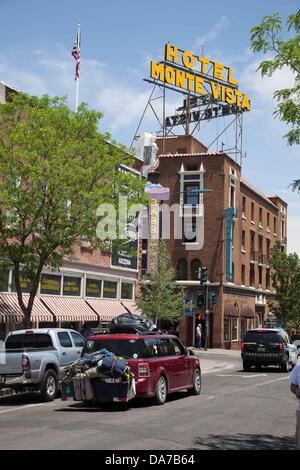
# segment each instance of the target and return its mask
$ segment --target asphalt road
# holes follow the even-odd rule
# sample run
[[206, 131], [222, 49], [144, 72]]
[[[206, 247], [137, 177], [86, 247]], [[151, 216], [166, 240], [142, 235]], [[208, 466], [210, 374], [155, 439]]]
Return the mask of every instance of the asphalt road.
[[100, 408], [88, 408], [82, 404], [70, 401], [62, 402], [58, 399], [50, 403], [39, 403], [36, 396], [0, 398], [0, 449], [111, 449], [116, 450], [167, 449], [176, 450], [201, 449], [294, 449], [294, 438], [296, 401], [289, 390], [288, 374], [282, 373], [276, 368], [268, 368], [259, 373], [254, 370], [248, 373], [238, 370], [218, 370], [203, 375], [201, 395], [196, 397], [190, 396], [183, 392], [170, 396], [166, 404], [162, 406], [152, 406], [147, 400], [132, 402], [128, 410], [117, 404]]

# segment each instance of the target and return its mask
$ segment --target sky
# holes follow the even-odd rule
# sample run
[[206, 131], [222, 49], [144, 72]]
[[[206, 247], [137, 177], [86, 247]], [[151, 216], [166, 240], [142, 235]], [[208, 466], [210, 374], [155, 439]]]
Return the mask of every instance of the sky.
[[[239, 81], [239, 89], [246, 92], [251, 100], [251, 111], [244, 114], [242, 175], [267, 195], [277, 195], [288, 202], [288, 251], [300, 253], [300, 195], [292, 192], [289, 186], [293, 179], [300, 178], [300, 146], [288, 146], [283, 136], [289, 129], [273, 116], [274, 106], [273, 91], [292, 85], [293, 77], [289, 69], [283, 69], [270, 78], [262, 78], [256, 70], [263, 56], [251, 52], [249, 46], [252, 27], [260, 23], [264, 16], [277, 12], [284, 18], [298, 10], [300, 4], [294, 0], [249, 0], [241, 2], [235, 0], [207, 2], [200, 0], [171, 1], [117, 0], [88, 0], [84, 2], [76, 0], [0, 0], [0, 80], [19, 90], [35, 95], [67, 96], [69, 105], [74, 109], [75, 103], [75, 59], [70, 55], [76, 36], [77, 20], [81, 21], [81, 57], [79, 101], [88, 103], [90, 107], [104, 113], [100, 123], [100, 132], [110, 132], [113, 139], [130, 146], [152, 90], [151, 85], [142, 79], [149, 78], [150, 59], [163, 59], [165, 43], [169, 42], [184, 50], [188, 50], [201, 55], [203, 47], [204, 56], [233, 68], [234, 77]], [[225, 129], [227, 117], [206, 124], [195, 136], [206, 145], [210, 144], [219, 132]], [[158, 123], [148, 108], [139, 132], [153, 132], [158, 130]], [[174, 109], [181, 105], [182, 95], [171, 91], [167, 96], [166, 108], [168, 113], [174, 114]], [[220, 150], [223, 140], [225, 148], [232, 146], [232, 136], [229, 129], [210, 149], [214, 151]]]

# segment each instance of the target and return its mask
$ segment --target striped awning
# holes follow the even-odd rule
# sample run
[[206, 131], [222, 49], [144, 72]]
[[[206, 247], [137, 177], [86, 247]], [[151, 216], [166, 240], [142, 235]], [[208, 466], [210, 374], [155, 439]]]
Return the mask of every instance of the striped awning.
[[[0, 321], [5, 322], [19, 322], [23, 321], [24, 317], [23, 313], [19, 305], [18, 300], [17, 294], [5, 293], [0, 293]], [[54, 318], [47, 308], [40, 300], [37, 296], [35, 298], [32, 310], [31, 319], [32, 322], [53, 322]], [[28, 294], [23, 294], [23, 300], [26, 306], [28, 304], [29, 296]]]
[[138, 308], [135, 302], [131, 301], [121, 301], [122, 305], [130, 312], [137, 315], [141, 315], [142, 313]]
[[96, 311], [102, 321], [110, 321], [117, 316], [121, 314], [126, 313], [126, 309], [124, 307], [119, 301], [115, 300], [98, 299], [86, 298], [86, 302], [92, 309]]
[[76, 321], [98, 321], [99, 319], [97, 315], [86, 303], [82, 298], [61, 297], [55, 296], [41, 296], [40, 298], [43, 304], [47, 306], [49, 310], [51, 310], [57, 321], [65, 322]]

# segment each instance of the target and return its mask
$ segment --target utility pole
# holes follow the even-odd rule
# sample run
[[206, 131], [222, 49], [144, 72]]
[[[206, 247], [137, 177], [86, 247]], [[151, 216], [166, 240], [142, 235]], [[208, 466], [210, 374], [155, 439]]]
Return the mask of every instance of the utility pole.
[[205, 284], [205, 350], [209, 349], [208, 348], [209, 327], [209, 287], [210, 281], [207, 280]]

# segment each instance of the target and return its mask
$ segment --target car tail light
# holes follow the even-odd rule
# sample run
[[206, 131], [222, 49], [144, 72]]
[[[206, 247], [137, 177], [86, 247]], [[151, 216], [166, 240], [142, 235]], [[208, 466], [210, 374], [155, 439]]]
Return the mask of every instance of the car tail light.
[[25, 370], [30, 370], [31, 367], [29, 357], [27, 355], [23, 354], [22, 355], [22, 369]]
[[279, 343], [280, 351], [281, 352], [285, 351], [284, 350], [284, 343], [282, 342]]
[[150, 373], [149, 364], [147, 363], [141, 363], [139, 364], [138, 365], [138, 377], [150, 377]]
[[33, 330], [27, 330], [26, 329], [25, 334], [33, 334]]
[[244, 352], [244, 342], [242, 339], [241, 346], [241, 351]]

